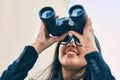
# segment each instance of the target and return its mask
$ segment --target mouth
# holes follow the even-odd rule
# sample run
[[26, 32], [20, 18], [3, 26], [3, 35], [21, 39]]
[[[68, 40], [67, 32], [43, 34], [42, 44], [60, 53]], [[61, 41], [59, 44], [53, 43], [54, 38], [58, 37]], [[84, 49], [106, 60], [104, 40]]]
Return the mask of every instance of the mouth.
[[79, 56], [79, 52], [78, 54], [77, 50], [67, 50], [65, 53], [66, 56], [70, 57]]

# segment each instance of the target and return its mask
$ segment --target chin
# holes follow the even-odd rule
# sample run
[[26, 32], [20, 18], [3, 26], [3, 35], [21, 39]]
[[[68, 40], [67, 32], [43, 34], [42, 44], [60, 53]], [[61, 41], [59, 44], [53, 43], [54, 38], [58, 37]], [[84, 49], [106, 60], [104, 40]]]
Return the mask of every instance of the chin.
[[80, 61], [73, 59], [65, 59], [59, 62], [61, 63], [61, 64], [66, 67], [76, 68], [80, 68], [85, 66], [87, 64], [86, 61]]

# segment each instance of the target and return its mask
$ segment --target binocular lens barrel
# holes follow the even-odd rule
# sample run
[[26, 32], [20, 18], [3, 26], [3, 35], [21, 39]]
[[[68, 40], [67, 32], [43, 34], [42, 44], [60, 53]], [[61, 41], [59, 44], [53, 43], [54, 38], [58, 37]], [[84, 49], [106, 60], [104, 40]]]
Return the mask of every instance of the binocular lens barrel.
[[55, 13], [53, 8], [51, 7], [45, 7], [41, 9], [39, 13], [40, 18], [45, 19], [52, 18], [50, 17], [55, 17]]
[[39, 13], [39, 15], [41, 19], [45, 25], [49, 33], [53, 35], [54, 36], [59, 36], [71, 30], [77, 31], [77, 32], [81, 34], [83, 33], [83, 29], [85, 25], [86, 21], [86, 16], [84, 8], [82, 5], [76, 5], [72, 6], [69, 10], [69, 19], [68, 16], [66, 20], [66, 17], [60, 18], [56, 18], [55, 12], [53, 8], [48, 6], [41, 9]]
[[49, 7], [45, 7], [40, 10], [39, 15], [39, 16], [45, 25], [47, 29], [50, 33], [52, 32], [56, 25], [56, 21], [55, 12], [53, 8], [48, 6]]
[[72, 6], [69, 10], [69, 15], [72, 20], [75, 24], [75, 27], [72, 27], [71, 29], [76, 31], [80, 33], [81, 34], [83, 34], [83, 29], [85, 25], [86, 21], [86, 16], [84, 7], [81, 5], [76, 5]]

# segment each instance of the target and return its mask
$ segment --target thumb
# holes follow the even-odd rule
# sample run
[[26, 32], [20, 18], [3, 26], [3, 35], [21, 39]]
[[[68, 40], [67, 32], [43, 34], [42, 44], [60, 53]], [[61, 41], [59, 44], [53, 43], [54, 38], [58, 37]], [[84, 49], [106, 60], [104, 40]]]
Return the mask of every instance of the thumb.
[[56, 43], [57, 42], [63, 40], [68, 34], [69, 33], [66, 33], [62, 35], [57, 37], [54, 39]]

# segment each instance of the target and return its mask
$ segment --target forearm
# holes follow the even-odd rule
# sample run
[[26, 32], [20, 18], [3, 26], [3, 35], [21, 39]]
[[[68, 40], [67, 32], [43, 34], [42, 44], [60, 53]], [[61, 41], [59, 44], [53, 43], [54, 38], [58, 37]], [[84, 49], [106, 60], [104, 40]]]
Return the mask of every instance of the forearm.
[[92, 76], [94, 79], [92, 80], [115, 80], [111, 73], [109, 66], [108, 66], [104, 60], [99, 52], [92, 52], [90, 53], [85, 56], [85, 57], [88, 64], [88, 68], [89, 68], [92, 74]]
[[38, 57], [38, 55], [35, 49], [31, 46], [26, 46], [17, 60], [16, 60], [9, 66], [7, 70], [4, 71], [1, 77], [1, 80], [24, 80], [24, 79], [27, 75], [29, 70], [32, 68], [36, 61]]

